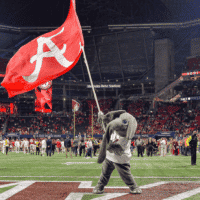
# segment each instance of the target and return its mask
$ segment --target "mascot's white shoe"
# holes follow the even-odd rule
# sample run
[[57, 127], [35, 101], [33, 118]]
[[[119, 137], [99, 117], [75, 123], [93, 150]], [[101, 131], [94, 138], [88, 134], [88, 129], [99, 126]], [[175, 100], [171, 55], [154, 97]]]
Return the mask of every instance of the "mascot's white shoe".
[[138, 188], [130, 187], [130, 193], [133, 194], [141, 194], [142, 192], [142, 190], [141, 189], [137, 187]]
[[99, 184], [93, 189], [93, 193], [96, 194], [100, 194], [104, 193], [104, 186], [103, 185], [99, 185]]

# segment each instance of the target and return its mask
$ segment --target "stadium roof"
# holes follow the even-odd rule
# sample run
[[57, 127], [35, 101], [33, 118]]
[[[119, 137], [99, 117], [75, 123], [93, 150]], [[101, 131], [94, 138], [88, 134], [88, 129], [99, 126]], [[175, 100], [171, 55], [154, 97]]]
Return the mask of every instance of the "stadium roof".
[[[136, 24], [135, 25], [174, 22], [183, 22], [199, 18], [199, 13], [198, 8], [200, 4], [198, 0], [191, 1], [183, 0], [137, 0], [133, 1], [127, 0], [95, 0], [76, 0], [77, 7], [77, 11], [83, 30], [86, 47], [86, 53], [94, 81], [98, 82], [113, 81], [125, 82], [130, 80], [141, 81], [147, 80], [150, 81], [154, 79], [153, 43], [155, 39], [165, 38], [169, 38], [173, 40], [175, 44], [175, 50], [176, 56], [175, 61], [177, 65], [183, 66], [185, 57], [189, 55], [189, 38], [198, 36], [198, 29], [194, 29], [174, 30], [175, 26], [171, 29], [149, 28], [151, 27], [132, 30], [127, 28], [117, 29], [117, 33], [109, 29], [109, 25], [113, 25]], [[42, 2], [38, 0], [1, 0], [0, 5], [0, 58], [9, 60], [20, 47], [36, 37], [57, 27], [63, 23], [67, 16], [69, 8], [69, 0], [50, 1], [44, 0]], [[87, 82], [89, 81], [84, 64], [82, 57], [74, 69], [58, 80], [72, 80]]]

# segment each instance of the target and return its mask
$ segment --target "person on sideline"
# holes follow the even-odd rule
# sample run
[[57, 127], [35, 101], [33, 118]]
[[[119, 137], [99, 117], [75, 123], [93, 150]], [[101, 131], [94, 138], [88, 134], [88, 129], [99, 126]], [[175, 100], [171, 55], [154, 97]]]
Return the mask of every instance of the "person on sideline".
[[56, 144], [56, 148], [58, 155], [60, 153], [61, 145], [61, 143], [59, 139], [58, 138]]
[[78, 148], [79, 141], [77, 136], [76, 135], [73, 143], [74, 149], [74, 153], [77, 158], [77, 156], [78, 150], [77, 152]]
[[4, 138], [3, 143], [2, 150], [3, 155], [4, 154], [6, 150], [6, 138]]
[[161, 157], [165, 157], [166, 146], [166, 142], [164, 138], [162, 138], [160, 142], [161, 150]]
[[25, 138], [24, 145], [24, 154], [28, 154], [28, 150], [29, 142], [27, 138]]
[[86, 159], [88, 155], [89, 157], [89, 154], [92, 159], [92, 149], [93, 147], [91, 139], [89, 137], [87, 144], [87, 152], [85, 157]]
[[68, 135], [67, 136], [65, 142], [64, 140], [64, 145], [66, 149], [66, 159], [68, 156], [67, 155], [69, 151], [70, 153], [71, 159], [72, 157], [71, 144], [71, 141]]
[[16, 153], [19, 153], [20, 144], [18, 139], [16, 139], [15, 144], [15, 149]]
[[8, 153], [9, 149], [9, 145], [10, 141], [9, 143], [9, 138], [8, 136], [5, 142], [6, 152], [6, 156]]
[[51, 158], [52, 145], [52, 141], [50, 136], [48, 136], [48, 140], [46, 141], [47, 151], [47, 157], [49, 155]]
[[36, 145], [36, 155], [39, 155], [40, 151], [40, 142], [38, 138], [37, 139], [35, 143]]
[[143, 140], [139, 138], [141, 137], [139, 136], [135, 143], [137, 147], [138, 154], [138, 158], [141, 154], [141, 157], [143, 157], [142, 148], [143, 144]]
[[30, 140], [30, 150], [31, 156], [33, 154], [34, 156], [34, 141], [32, 137]]
[[41, 157], [43, 154], [43, 157], [46, 151], [46, 138], [44, 138], [41, 143], [42, 143], [42, 148]]
[[194, 131], [190, 142], [189, 141], [189, 145], [191, 149], [191, 165], [196, 165], [196, 157], [197, 145], [198, 141], [196, 133], [198, 132]]
[[61, 142], [61, 148], [63, 154], [65, 151], [64, 143], [64, 139], [62, 139]]
[[150, 155], [152, 157], [153, 152], [153, 148], [154, 142], [153, 143], [151, 136], [148, 140], [147, 147], [147, 154], [148, 158]]
[[79, 156], [83, 155], [82, 154], [82, 151], [85, 157], [85, 143], [84, 138], [82, 138], [79, 145], [80, 145], [79, 152]]

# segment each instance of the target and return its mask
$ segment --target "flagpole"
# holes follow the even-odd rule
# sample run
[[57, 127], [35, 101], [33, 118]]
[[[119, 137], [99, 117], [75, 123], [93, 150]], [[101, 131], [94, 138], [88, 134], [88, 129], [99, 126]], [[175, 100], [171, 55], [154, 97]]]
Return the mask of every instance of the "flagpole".
[[[91, 85], [93, 92], [97, 107], [99, 113], [101, 111], [100, 108], [96, 94], [93, 83], [91, 75], [89, 68], [89, 67], [86, 56], [84, 46], [83, 49], [83, 53], [84, 61], [86, 65], [87, 70]], [[103, 123], [102, 124], [104, 130], [105, 132], [105, 127]]]
[[91, 75], [89, 68], [88, 62], [87, 61], [85, 51], [83, 46], [83, 50], [84, 62], [85, 62], [88, 73], [88, 74], [90, 81], [94, 96], [97, 106], [98, 110], [98, 112], [100, 112], [100, 108], [96, 94], [93, 83]]
[[92, 139], [93, 137], [93, 104], [91, 108], [92, 108]]
[[75, 137], [75, 107], [74, 109], [74, 139]]

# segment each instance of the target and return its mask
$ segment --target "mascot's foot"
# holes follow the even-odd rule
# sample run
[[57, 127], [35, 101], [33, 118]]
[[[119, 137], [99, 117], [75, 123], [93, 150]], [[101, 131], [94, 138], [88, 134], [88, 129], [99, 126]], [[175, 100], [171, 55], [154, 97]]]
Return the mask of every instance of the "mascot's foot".
[[93, 193], [96, 194], [100, 194], [104, 193], [104, 186], [103, 185], [99, 185], [99, 184], [93, 189]]
[[137, 187], [138, 188], [130, 187], [130, 193], [133, 194], [141, 194], [142, 192], [142, 190], [141, 189]]

